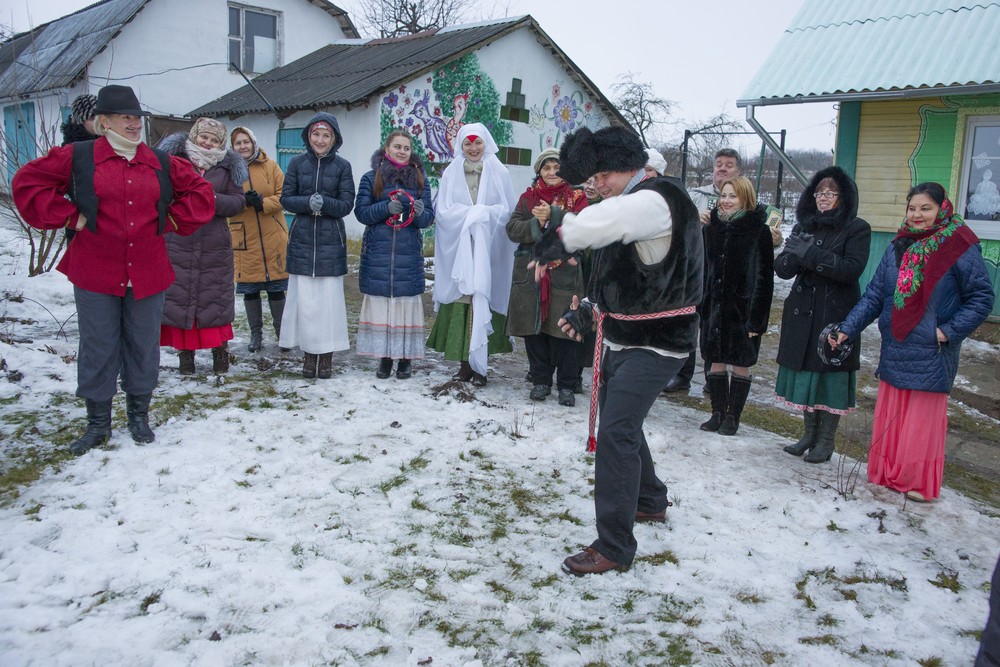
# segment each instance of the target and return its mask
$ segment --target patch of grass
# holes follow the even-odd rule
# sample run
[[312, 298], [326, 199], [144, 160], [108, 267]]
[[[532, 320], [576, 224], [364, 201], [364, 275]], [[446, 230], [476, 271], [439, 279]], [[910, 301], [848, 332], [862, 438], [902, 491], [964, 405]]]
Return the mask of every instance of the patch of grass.
[[552, 585], [557, 582], [561, 578], [556, 574], [551, 574], [546, 577], [542, 579], [532, 582], [531, 586], [535, 589], [539, 589], [548, 587]]
[[384, 645], [376, 648], [366, 653], [365, 652], [365, 657], [373, 658], [386, 655], [391, 651], [390, 647]]
[[388, 492], [403, 485], [407, 480], [407, 476], [401, 473], [394, 476], [388, 480], [381, 482], [378, 487], [381, 492], [385, 495], [388, 495]]
[[566, 633], [568, 637], [578, 644], [583, 645], [590, 645], [597, 641], [603, 642], [610, 638], [610, 634], [603, 624], [593, 622], [588, 624], [574, 623]]
[[823, 615], [817, 620], [817, 624], [824, 627], [836, 627], [840, 625], [841, 621], [832, 615], [828, 613]]
[[565, 521], [575, 525], [580, 526], [584, 525], [584, 522], [580, 519], [572, 515], [568, 509], [560, 513], [552, 516], [553, 520]]
[[937, 656], [933, 656], [926, 658], [917, 660], [916, 663], [922, 667], [945, 667], [945, 664], [942, 658]]
[[140, 604], [139, 611], [140, 615], [146, 615], [150, 606], [157, 604], [160, 600], [162, 590], [159, 590], [147, 595]]
[[846, 532], [846, 529], [841, 528], [831, 519], [827, 526], [827, 530], [833, 532]]
[[766, 598], [757, 591], [753, 590], [746, 589], [737, 591], [735, 598], [740, 602], [746, 604], [761, 604], [766, 602]]
[[824, 634], [824, 635], [809, 637], [803, 637], [798, 640], [800, 643], [808, 645], [818, 645], [837, 646], [841, 640], [837, 636], [830, 634]]
[[507, 603], [511, 602], [515, 596], [511, 590], [499, 582], [492, 580], [490, 580], [484, 583], [488, 588], [504, 602]]
[[658, 609], [654, 613], [654, 618], [657, 622], [664, 623], [673, 623], [682, 622], [689, 626], [699, 625], [700, 621], [696, 617], [691, 615], [691, 613], [700, 600], [693, 603], [682, 600], [671, 593], [660, 598]]
[[679, 560], [673, 552], [669, 549], [661, 552], [635, 558], [635, 562], [646, 563], [656, 566], [662, 565], [666, 563], [670, 563], [674, 565], [679, 565]]
[[428, 511], [429, 507], [424, 503], [420, 499], [418, 496], [415, 496], [411, 501], [410, 505], [412, 509], [420, 511]]

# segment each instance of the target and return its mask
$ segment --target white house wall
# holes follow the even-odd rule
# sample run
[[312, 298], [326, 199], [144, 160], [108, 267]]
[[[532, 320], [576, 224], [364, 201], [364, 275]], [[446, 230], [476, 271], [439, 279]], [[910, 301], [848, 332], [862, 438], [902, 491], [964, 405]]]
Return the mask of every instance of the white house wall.
[[[239, 74], [228, 69], [228, 2], [224, 0], [151, 0], [90, 64], [88, 74], [93, 93], [108, 82], [133, 86], [143, 104], [155, 113], [180, 116], [246, 83]], [[252, 0], [241, 5], [250, 8], [272, 9], [281, 12], [280, 25], [281, 40], [279, 64], [290, 62], [344, 36], [336, 19], [305, 0]]]

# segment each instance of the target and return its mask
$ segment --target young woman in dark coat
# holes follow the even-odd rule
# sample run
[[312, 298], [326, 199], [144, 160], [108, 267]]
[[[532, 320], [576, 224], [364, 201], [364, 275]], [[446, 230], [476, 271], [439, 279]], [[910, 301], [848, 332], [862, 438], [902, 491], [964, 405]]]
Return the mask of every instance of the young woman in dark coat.
[[860, 367], [860, 346], [855, 346], [850, 355], [838, 365], [826, 364], [817, 352], [817, 342], [826, 325], [843, 321], [860, 297], [859, 279], [868, 261], [871, 231], [868, 223], [857, 217], [858, 195], [856, 184], [841, 168], [835, 166], [818, 171], [802, 194], [796, 208], [796, 223], [783, 251], [775, 258], [774, 271], [782, 279], [795, 279], [784, 305], [777, 360], [779, 365], [775, 391], [779, 398], [804, 413], [804, 434], [798, 441], [783, 450], [798, 457], [807, 452], [805, 462], [816, 463], [828, 461], [834, 449], [834, 438], [841, 415], [855, 411], [856, 372]]
[[375, 377], [386, 380], [392, 373], [393, 359], [399, 359], [396, 371], [397, 379], [409, 379], [412, 374], [411, 359], [424, 357], [424, 313], [422, 295], [425, 290], [425, 279], [422, 230], [432, 225], [433, 217], [430, 184], [419, 157], [413, 153], [411, 136], [404, 129], [389, 133], [383, 146], [372, 155], [372, 169], [361, 178], [355, 205], [355, 216], [366, 227], [362, 240], [359, 275], [359, 288], [364, 297], [359, 318], [356, 346], [358, 355], [381, 358]]
[[[750, 368], [757, 362], [760, 346], [760, 336], [767, 331], [773, 288], [773, 248], [771, 232], [766, 223], [766, 208], [758, 205], [752, 183], [745, 176], [725, 180], [721, 187], [719, 200], [703, 230], [705, 254], [705, 291], [699, 313], [701, 317], [700, 347], [704, 361], [711, 364], [707, 377], [713, 416], [699, 428], [733, 436], [738, 430], [740, 417], [752, 383]], [[732, 376], [726, 369], [732, 366]]]

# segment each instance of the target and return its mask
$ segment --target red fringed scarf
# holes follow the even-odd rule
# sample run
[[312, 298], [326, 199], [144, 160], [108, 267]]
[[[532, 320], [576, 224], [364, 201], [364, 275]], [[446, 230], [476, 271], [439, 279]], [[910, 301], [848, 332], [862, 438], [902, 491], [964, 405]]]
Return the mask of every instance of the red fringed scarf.
[[955, 214], [951, 201], [945, 198], [934, 224], [927, 229], [918, 230], [911, 227], [904, 221], [897, 233], [896, 239], [911, 238], [916, 240], [905, 252], [900, 262], [896, 288], [893, 296], [894, 308], [892, 314], [891, 330], [894, 338], [901, 342], [911, 332], [924, 316], [928, 301], [938, 281], [971, 246], [979, 242], [978, 237], [965, 223], [962, 217]]
[[[527, 188], [522, 198], [529, 212], [543, 201], [551, 205], [558, 206], [568, 212], [578, 213], [587, 206], [588, 202], [583, 191], [572, 188], [569, 184], [564, 181], [552, 186], [547, 185], [539, 178], [535, 183]], [[547, 270], [539, 284], [541, 308], [541, 317], [543, 321], [547, 318], [550, 299], [550, 281], [549, 272], [561, 264], [561, 260], [548, 263]]]

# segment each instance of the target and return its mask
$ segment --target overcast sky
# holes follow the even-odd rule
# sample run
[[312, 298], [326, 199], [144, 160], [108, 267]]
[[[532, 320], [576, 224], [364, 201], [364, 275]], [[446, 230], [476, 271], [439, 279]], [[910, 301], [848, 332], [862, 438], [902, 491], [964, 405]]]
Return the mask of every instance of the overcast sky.
[[[651, 82], [659, 96], [678, 103], [677, 116], [683, 120], [675, 134], [681, 134], [685, 126], [695, 128], [698, 121], [723, 112], [741, 121], [746, 113], [734, 104], [806, 0], [716, 0], [712, 2], [694, 2], [690, 0], [615, 0], [611, 1], [577, 0], [573, 3], [531, 0], [476, 0], [478, 17], [531, 14], [550, 37], [610, 98], [616, 77], [631, 71], [637, 80]], [[767, 130], [788, 129], [787, 147], [833, 150], [835, 109], [830, 104], [800, 104], [759, 108], [756, 116]], [[20, 31], [92, 4], [89, 0], [0, 0], [0, 23], [9, 24]], [[355, 14], [358, 0], [345, 0], [334, 3]], [[758, 150], [759, 141], [748, 139], [744, 148]]]

